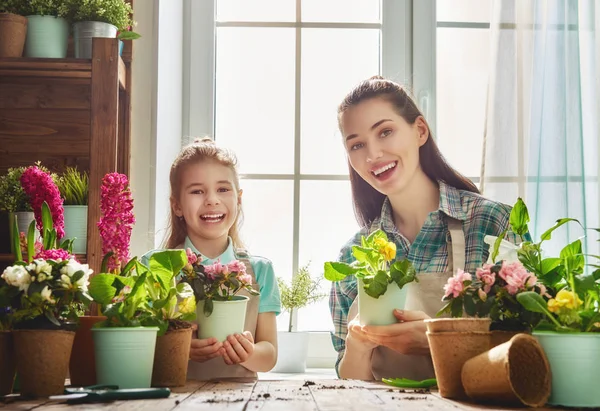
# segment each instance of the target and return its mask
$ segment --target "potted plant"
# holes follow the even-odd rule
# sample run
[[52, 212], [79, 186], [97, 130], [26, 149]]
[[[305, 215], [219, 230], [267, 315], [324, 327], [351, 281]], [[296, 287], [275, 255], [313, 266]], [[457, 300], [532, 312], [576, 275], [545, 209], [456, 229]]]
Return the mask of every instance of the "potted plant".
[[[558, 257], [544, 257], [542, 243], [550, 239], [553, 231], [565, 224], [579, 221], [571, 218], [561, 218], [541, 236], [539, 242], [524, 242], [518, 250], [518, 258], [528, 270], [537, 274], [539, 278], [548, 288], [550, 299], [535, 292], [523, 292], [517, 296], [518, 302], [529, 311], [542, 315], [543, 319], [533, 331], [533, 336], [537, 338], [545, 352], [552, 370], [552, 391], [548, 403], [555, 405], [582, 407], [600, 407], [600, 394], [593, 383], [600, 378], [600, 371], [596, 365], [596, 359], [600, 358], [600, 270], [598, 265], [586, 262], [586, 258], [600, 259], [598, 256], [584, 254], [580, 238], [563, 247]], [[529, 220], [527, 217], [520, 224], [525, 230]], [[586, 273], [586, 267], [596, 268], [592, 273]], [[523, 209], [522, 213], [526, 214], [525, 204], [518, 204]]]
[[25, 57], [48, 58], [65, 58], [67, 53], [69, 30], [69, 24], [66, 18], [68, 11], [68, 7], [67, 0], [31, 0], [20, 2], [22, 7], [19, 14], [26, 16], [28, 20], [28, 27], [25, 45]]
[[119, 34], [119, 40], [130, 40], [140, 37], [137, 33], [132, 32], [131, 28], [134, 24], [131, 16], [133, 12], [131, 5], [124, 0], [69, 0], [70, 15], [74, 23], [73, 27], [75, 46], [75, 58], [91, 58], [92, 52], [92, 37], [102, 37], [115, 38]]
[[12, 330], [11, 303], [15, 296], [11, 296], [10, 288], [4, 279], [0, 277], [0, 308], [0, 336], [0, 396], [7, 395], [12, 392], [16, 368]]
[[[181, 281], [189, 284], [194, 292], [197, 304], [198, 339], [204, 339], [213, 337], [220, 341], [225, 341], [228, 335], [242, 333], [244, 329], [246, 309], [249, 298], [244, 295], [237, 295], [240, 291], [245, 290], [251, 295], [259, 295], [259, 292], [252, 288], [252, 276], [246, 273], [246, 267], [244, 263], [236, 259], [226, 264], [222, 264], [218, 261], [210, 265], [203, 265], [201, 257], [188, 249], [187, 251], [189, 264], [184, 267], [183, 271], [184, 275]], [[227, 317], [227, 321], [222, 320]]]
[[80, 172], [75, 168], [67, 167], [63, 173], [57, 179], [57, 184], [62, 197], [64, 201], [65, 236], [74, 240], [73, 248], [73, 252], [77, 254], [85, 254], [87, 247], [87, 227], [88, 205], [88, 190], [89, 180], [87, 172]]
[[21, 57], [23, 52], [27, 31], [27, 18], [21, 15], [21, 2], [16, 0], [0, 0], [0, 58], [9, 57]]
[[291, 373], [300, 373], [305, 371], [308, 346], [309, 332], [293, 332], [293, 327], [294, 311], [295, 311], [317, 301], [326, 296], [326, 294], [321, 292], [320, 283], [321, 278], [313, 279], [311, 276], [307, 265], [300, 268], [297, 273], [293, 276], [290, 284], [286, 283], [283, 278], [278, 277], [278, 284], [281, 296], [281, 304], [284, 311], [288, 312], [289, 316], [288, 331], [278, 332], [278, 356], [277, 363], [273, 370], [274, 372]]
[[352, 251], [356, 261], [351, 264], [339, 262], [326, 262], [324, 266], [324, 277], [330, 281], [340, 281], [350, 275], [356, 276], [358, 281], [358, 310], [361, 325], [387, 325], [396, 323], [397, 321], [393, 314], [394, 309], [403, 308], [405, 301], [405, 293], [402, 287], [413, 281], [417, 281], [416, 274], [411, 262], [407, 259], [392, 263], [396, 254], [396, 245], [392, 242], [388, 241], [387, 236], [382, 230], [376, 230], [367, 237], [362, 237], [360, 246], [353, 246]]
[[149, 298], [147, 309], [153, 316], [149, 322], [159, 328], [155, 351], [152, 378], [152, 386], [159, 387], [185, 386], [191, 344], [192, 332], [191, 323], [196, 317], [196, 303], [194, 293], [190, 285], [184, 282], [177, 284], [177, 276], [188, 262], [186, 252], [182, 250], [166, 250], [153, 253], [148, 262], [148, 268], [138, 263], [138, 273], [146, 273], [146, 287]]

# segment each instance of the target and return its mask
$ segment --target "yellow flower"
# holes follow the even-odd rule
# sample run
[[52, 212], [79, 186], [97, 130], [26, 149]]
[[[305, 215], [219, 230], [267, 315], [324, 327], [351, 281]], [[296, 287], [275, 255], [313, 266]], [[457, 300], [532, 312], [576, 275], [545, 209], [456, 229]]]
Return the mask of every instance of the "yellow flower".
[[560, 306], [556, 300], [554, 299], [550, 299], [547, 304], [548, 308], [549, 311], [553, 313], [558, 313]]
[[183, 299], [178, 305], [178, 309], [180, 313], [184, 314], [193, 313], [196, 309], [195, 298], [194, 296]]
[[558, 292], [556, 296], [556, 300], [559, 305], [568, 309], [572, 309], [579, 305], [583, 304], [582, 300], [571, 291], [563, 289]]

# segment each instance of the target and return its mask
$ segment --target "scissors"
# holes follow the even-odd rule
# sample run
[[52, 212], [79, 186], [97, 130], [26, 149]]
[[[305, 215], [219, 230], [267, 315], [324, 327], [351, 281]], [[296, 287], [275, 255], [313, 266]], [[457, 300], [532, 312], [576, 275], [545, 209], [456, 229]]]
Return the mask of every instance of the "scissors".
[[98, 402], [105, 402], [119, 400], [127, 400], [150, 399], [165, 398], [169, 397], [171, 392], [169, 388], [143, 388], [121, 389], [116, 385], [93, 385], [85, 387], [69, 387], [65, 388], [64, 395], [58, 395], [49, 397], [50, 400], [61, 401], [66, 400], [66, 404], [72, 404]]

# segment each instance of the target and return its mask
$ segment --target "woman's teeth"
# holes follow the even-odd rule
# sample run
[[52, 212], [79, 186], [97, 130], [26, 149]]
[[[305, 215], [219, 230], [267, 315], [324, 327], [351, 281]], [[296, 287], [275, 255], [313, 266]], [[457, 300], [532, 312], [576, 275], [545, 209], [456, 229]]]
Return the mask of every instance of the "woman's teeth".
[[372, 171], [372, 173], [376, 176], [378, 176], [384, 172], [395, 167], [397, 163], [395, 162], [394, 162]]

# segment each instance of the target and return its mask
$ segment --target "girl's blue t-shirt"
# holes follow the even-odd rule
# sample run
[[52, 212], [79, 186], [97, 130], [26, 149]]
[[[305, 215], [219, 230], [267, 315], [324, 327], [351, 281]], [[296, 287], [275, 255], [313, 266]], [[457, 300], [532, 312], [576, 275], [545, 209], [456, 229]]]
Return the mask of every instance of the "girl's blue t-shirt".
[[[249, 255], [250, 263], [254, 271], [257, 283], [259, 284], [260, 299], [259, 306], [259, 313], [268, 312], [274, 312], [277, 316], [281, 311], [281, 307], [280, 294], [272, 263], [269, 259], [257, 256]], [[229, 237], [227, 249], [219, 256], [213, 259], [209, 259], [199, 252], [188, 237], [185, 238], [184, 249], [190, 248], [194, 253], [202, 255], [202, 261], [206, 264], [211, 264], [219, 260], [221, 263], [226, 264], [237, 259], [232, 241]], [[141, 261], [144, 265], [148, 265], [149, 258], [154, 253], [161, 250], [151, 250], [142, 256]]]

